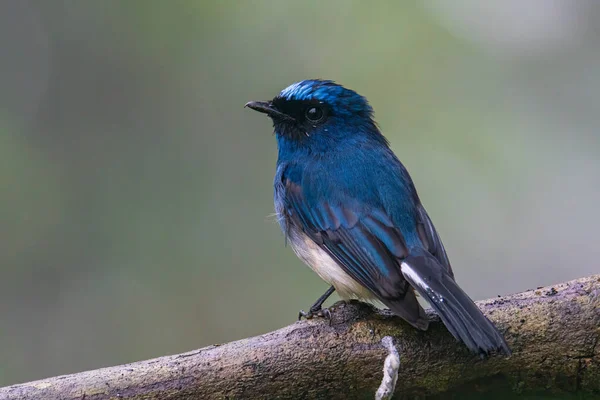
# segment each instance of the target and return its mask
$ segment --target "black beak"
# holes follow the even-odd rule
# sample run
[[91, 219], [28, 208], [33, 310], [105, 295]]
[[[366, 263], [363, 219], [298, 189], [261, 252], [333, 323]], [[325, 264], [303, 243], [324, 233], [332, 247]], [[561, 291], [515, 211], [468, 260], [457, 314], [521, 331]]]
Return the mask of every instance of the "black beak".
[[283, 113], [276, 109], [272, 103], [272, 102], [251, 101], [247, 103], [246, 102], [245, 106], [256, 111], [266, 114], [273, 119], [284, 120], [295, 121], [295, 119], [286, 114]]

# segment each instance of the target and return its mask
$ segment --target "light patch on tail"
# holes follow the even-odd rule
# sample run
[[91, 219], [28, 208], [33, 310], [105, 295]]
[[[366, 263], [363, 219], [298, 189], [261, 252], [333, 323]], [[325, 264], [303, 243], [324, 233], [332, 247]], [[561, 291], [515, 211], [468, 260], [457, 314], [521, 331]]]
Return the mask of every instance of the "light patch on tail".
[[401, 271], [406, 278], [413, 283], [418, 286], [425, 290], [431, 290], [431, 288], [427, 284], [406, 262], [402, 262], [401, 267]]
[[416, 285], [427, 293], [427, 296], [423, 296], [427, 302], [444, 303], [444, 297], [438, 293], [433, 290], [422, 278], [408, 263], [402, 261], [401, 267], [401, 271], [405, 278], [410, 282], [413, 287]]

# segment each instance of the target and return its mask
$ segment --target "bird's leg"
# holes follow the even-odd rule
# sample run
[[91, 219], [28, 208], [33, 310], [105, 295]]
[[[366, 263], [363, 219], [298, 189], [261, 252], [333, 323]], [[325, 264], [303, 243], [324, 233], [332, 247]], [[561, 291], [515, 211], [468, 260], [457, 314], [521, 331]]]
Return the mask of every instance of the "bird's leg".
[[298, 318], [299, 321], [302, 317], [309, 319], [315, 316], [315, 315], [330, 318], [330, 313], [328, 309], [322, 309], [323, 304], [330, 296], [335, 290], [334, 286], [331, 286], [324, 294], [320, 296], [314, 304], [310, 307], [309, 312], [305, 312], [301, 309], [299, 313]]
[[322, 306], [324, 302], [328, 299], [335, 290], [334, 286], [329, 287], [326, 292], [318, 298], [314, 304], [310, 307], [309, 311], [312, 313], [317, 313], [322, 310]]

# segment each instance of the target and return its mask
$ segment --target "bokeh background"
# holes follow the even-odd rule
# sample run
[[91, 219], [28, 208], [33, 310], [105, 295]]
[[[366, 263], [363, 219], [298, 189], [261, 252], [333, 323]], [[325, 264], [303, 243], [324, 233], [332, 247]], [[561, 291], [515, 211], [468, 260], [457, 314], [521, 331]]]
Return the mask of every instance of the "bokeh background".
[[252, 1], [136, 0], [56, 1], [4, 0], [0, 10], [0, 386], [169, 354], [259, 334], [293, 322], [299, 309], [308, 307], [327, 287], [285, 247], [283, 237], [272, 217], [272, 180], [277, 153], [269, 120], [242, 107], [247, 101], [269, 99], [292, 82], [313, 77], [333, 79], [368, 97], [375, 109], [378, 122], [414, 178], [423, 201], [442, 236], [461, 285], [476, 299], [514, 292], [597, 273], [600, 254], [597, 231], [600, 221], [600, 1], [568, 0], [426, 0], [414, 2], [315, 1]]

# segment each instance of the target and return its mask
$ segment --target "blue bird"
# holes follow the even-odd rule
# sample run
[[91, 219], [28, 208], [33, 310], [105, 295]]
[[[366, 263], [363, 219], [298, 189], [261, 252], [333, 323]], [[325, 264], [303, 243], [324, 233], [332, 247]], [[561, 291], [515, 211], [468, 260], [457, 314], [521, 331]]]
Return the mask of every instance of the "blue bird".
[[414, 327], [426, 331], [429, 323], [427, 315], [418, 302], [415, 292], [428, 301], [453, 336], [464, 343], [471, 351], [482, 354], [499, 351], [509, 355], [510, 351], [503, 337], [456, 282], [443, 244], [418, 196], [408, 172], [392, 151], [373, 118], [373, 109], [364, 97], [329, 80], [304, 80], [288, 87], [269, 102], [247, 102], [247, 107], [268, 115], [272, 120], [278, 147], [278, 158], [274, 184], [275, 209], [284, 234], [297, 256], [331, 286], [304, 315], [308, 317], [320, 312], [323, 302], [336, 290], [342, 299], [378, 300]]

